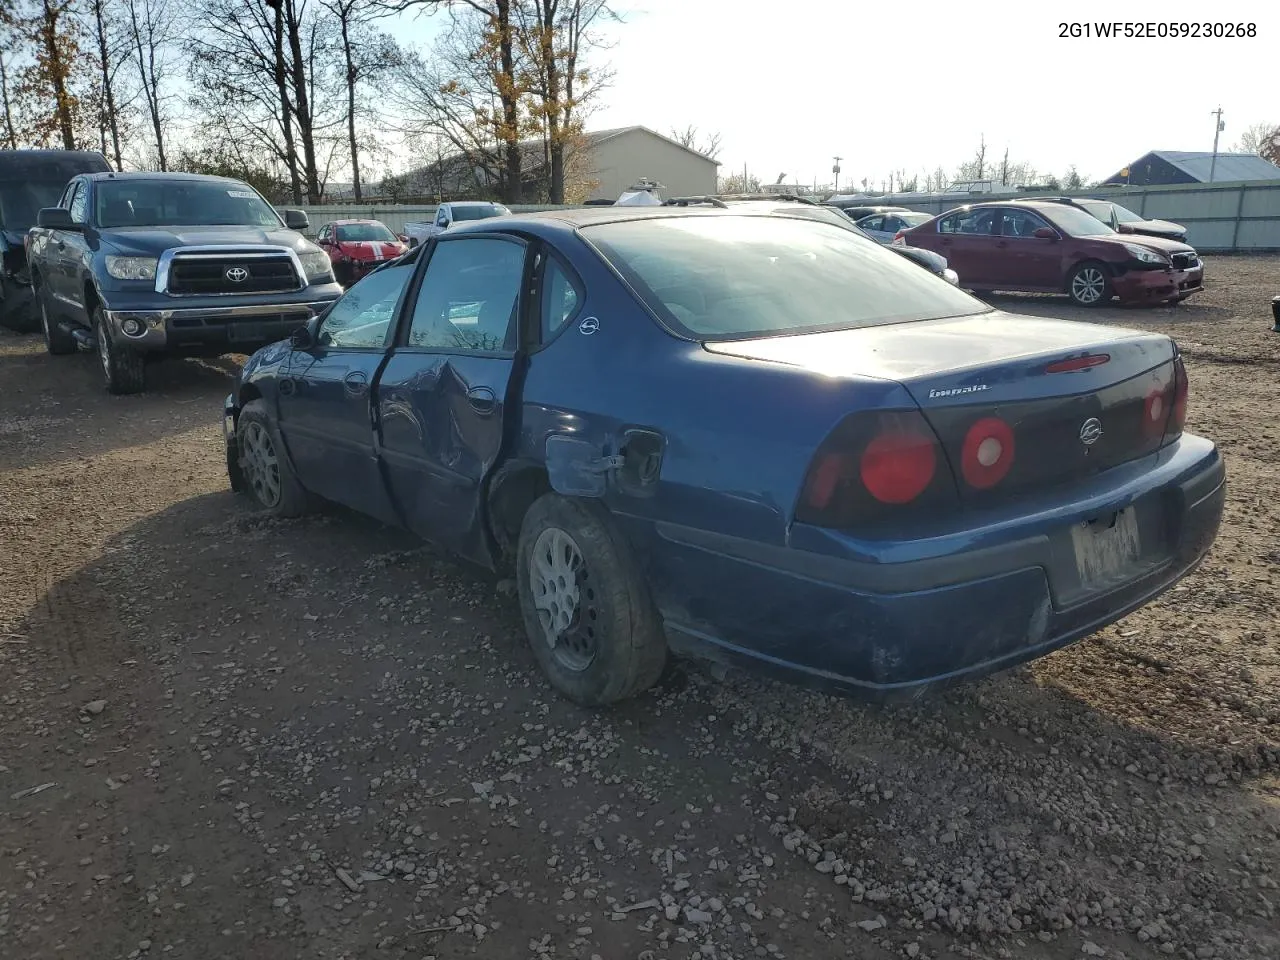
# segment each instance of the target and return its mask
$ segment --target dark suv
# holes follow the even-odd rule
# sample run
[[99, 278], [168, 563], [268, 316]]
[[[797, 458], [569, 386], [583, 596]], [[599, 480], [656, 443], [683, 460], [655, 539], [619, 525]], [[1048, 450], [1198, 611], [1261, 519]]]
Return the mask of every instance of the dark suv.
[[1052, 201], [1020, 201], [979, 203], [954, 209], [913, 228], [899, 232], [892, 242], [930, 249], [946, 257], [966, 288], [977, 291], [1067, 293], [1079, 306], [1096, 306], [1116, 296], [1126, 302], [1178, 302], [1203, 289], [1203, 265], [1194, 248], [1175, 241], [1147, 236], [1123, 235], [1084, 211]]
[[163, 355], [251, 354], [261, 346], [285, 337], [341, 295], [328, 254], [296, 232], [309, 226], [303, 210], [287, 210], [284, 220], [255, 189], [235, 179], [187, 174], [84, 174], [71, 180], [56, 207], [42, 209], [29, 236], [30, 266], [48, 352], [55, 354], [97, 348], [107, 389], [115, 394], [143, 391], [145, 360]]

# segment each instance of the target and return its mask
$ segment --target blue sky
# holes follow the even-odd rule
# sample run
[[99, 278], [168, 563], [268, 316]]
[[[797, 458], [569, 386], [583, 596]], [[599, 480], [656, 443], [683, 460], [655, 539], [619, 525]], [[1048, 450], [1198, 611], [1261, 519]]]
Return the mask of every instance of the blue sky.
[[[664, 132], [691, 124], [721, 135], [722, 173], [744, 167], [768, 183], [785, 170], [789, 181], [830, 183], [833, 155], [841, 155], [842, 183], [866, 177], [876, 183], [897, 168], [920, 174], [941, 165], [949, 171], [972, 156], [984, 134], [990, 158], [998, 160], [1007, 146], [1011, 158], [1060, 175], [1073, 163], [1084, 175], [1105, 176], [1151, 149], [1211, 150], [1215, 107], [1225, 110], [1221, 149], [1228, 149], [1247, 126], [1262, 122], [1280, 123], [1280, 99], [1273, 65], [1280, 38], [1280, 4], [1161, 2], [1157, 10], [1107, 2], [1043, 5], [1009, 2], [852, 4], [846, 0], [794, 0], [781, 4], [738, 0], [619, 0], [624, 23], [607, 30], [612, 48], [599, 54], [616, 72], [588, 126], [599, 128], [640, 124]], [[1257, 24], [1253, 39], [1059, 38], [1060, 23], [1105, 23], [1158, 16], [1164, 22]], [[395, 30], [398, 40], [426, 43], [439, 18], [404, 19]]]

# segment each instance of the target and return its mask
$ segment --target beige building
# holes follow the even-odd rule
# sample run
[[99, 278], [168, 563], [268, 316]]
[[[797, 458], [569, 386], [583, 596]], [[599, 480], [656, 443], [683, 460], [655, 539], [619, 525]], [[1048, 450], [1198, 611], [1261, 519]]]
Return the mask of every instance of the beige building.
[[580, 166], [584, 176], [595, 184], [589, 199], [614, 199], [643, 177], [663, 184], [662, 197], [708, 195], [717, 193], [718, 162], [642, 125], [586, 132], [584, 148], [587, 152]]
[[[617, 199], [619, 195], [643, 178], [660, 183], [662, 197], [705, 195], [717, 193], [718, 162], [642, 125], [586, 132], [566, 160], [566, 186], [571, 180], [578, 188], [568, 191], [579, 199]], [[500, 199], [500, 157], [494, 152], [480, 161], [463, 154], [452, 154], [398, 177], [401, 195], [436, 200]], [[546, 191], [546, 155], [543, 141], [528, 141], [521, 144], [525, 203], [539, 203], [539, 194]], [[586, 196], [581, 196], [583, 186], [591, 187]]]

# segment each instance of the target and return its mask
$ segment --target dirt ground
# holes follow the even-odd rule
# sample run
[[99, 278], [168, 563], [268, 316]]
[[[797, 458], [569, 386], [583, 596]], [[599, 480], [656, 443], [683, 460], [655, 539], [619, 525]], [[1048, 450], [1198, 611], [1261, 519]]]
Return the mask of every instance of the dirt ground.
[[1190, 427], [1218, 441], [1228, 461], [1230, 495], [1221, 536], [1204, 567], [1161, 600], [1092, 638], [1027, 667], [910, 707], [872, 707], [747, 677], [680, 668], [653, 693], [610, 711], [582, 711], [555, 697], [534, 667], [508, 589], [405, 536], [340, 511], [299, 522], [267, 522], [227, 490], [218, 418], [235, 362], [166, 362], [143, 397], [111, 398], [100, 389], [92, 357], [49, 358], [37, 338], [0, 331], [0, 958], [571, 958], [1098, 957], [1277, 958], [1280, 950], [1280, 592], [1277, 581], [1280, 336], [1269, 333], [1268, 299], [1280, 290], [1280, 258], [1211, 258], [1208, 290], [1179, 308], [1076, 311], [1058, 298], [996, 297], [1003, 308], [1121, 323], [1173, 333], [1190, 359]]

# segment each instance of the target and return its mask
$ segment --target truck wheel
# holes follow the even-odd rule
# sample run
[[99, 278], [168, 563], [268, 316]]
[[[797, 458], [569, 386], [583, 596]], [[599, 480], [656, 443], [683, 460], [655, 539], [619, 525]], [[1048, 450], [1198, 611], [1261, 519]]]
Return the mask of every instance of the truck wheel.
[[[246, 492], [262, 507], [275, 516], [282, 518], [298, 517], [312, 511], [315, 505], [314, 498], [302, 487], [287, 457], [277, 429], [269, 416], [264, 400], [253, 400], [242, 409], [237, 422], [236, 439], [239, 461], [240, 480]], [[237, 478], [232, 474], [233, 487]]]
[[117, 346], [108, 333], [106, 320], [98, 306], [93, 313], [94, 332], [97, 340], [99, 358], [106, 386], [110, 393], [119, 395], [142, 393], [145, 388], [145, 358], [141, 353]]
[[48, 312], [47, 299], [42, 286], [37, 289], [36, 297], [38, 301], [41, 326], [47, 351], [50, 355], [67, 355], [76, 351], [77, 347], [73, 337], [59, 328], [54, 319]]
[[587, 706], [603, 705], [634, 696], [657, 683], [666, 661], [666, 641], [658, 614], [636, 562], [606, 512], [594, 504], [549, 492], [535, 501], [523, 520], [517, 551], [517, 579], [522, 615], [534, 655], [555, 688], [567, 698]]

